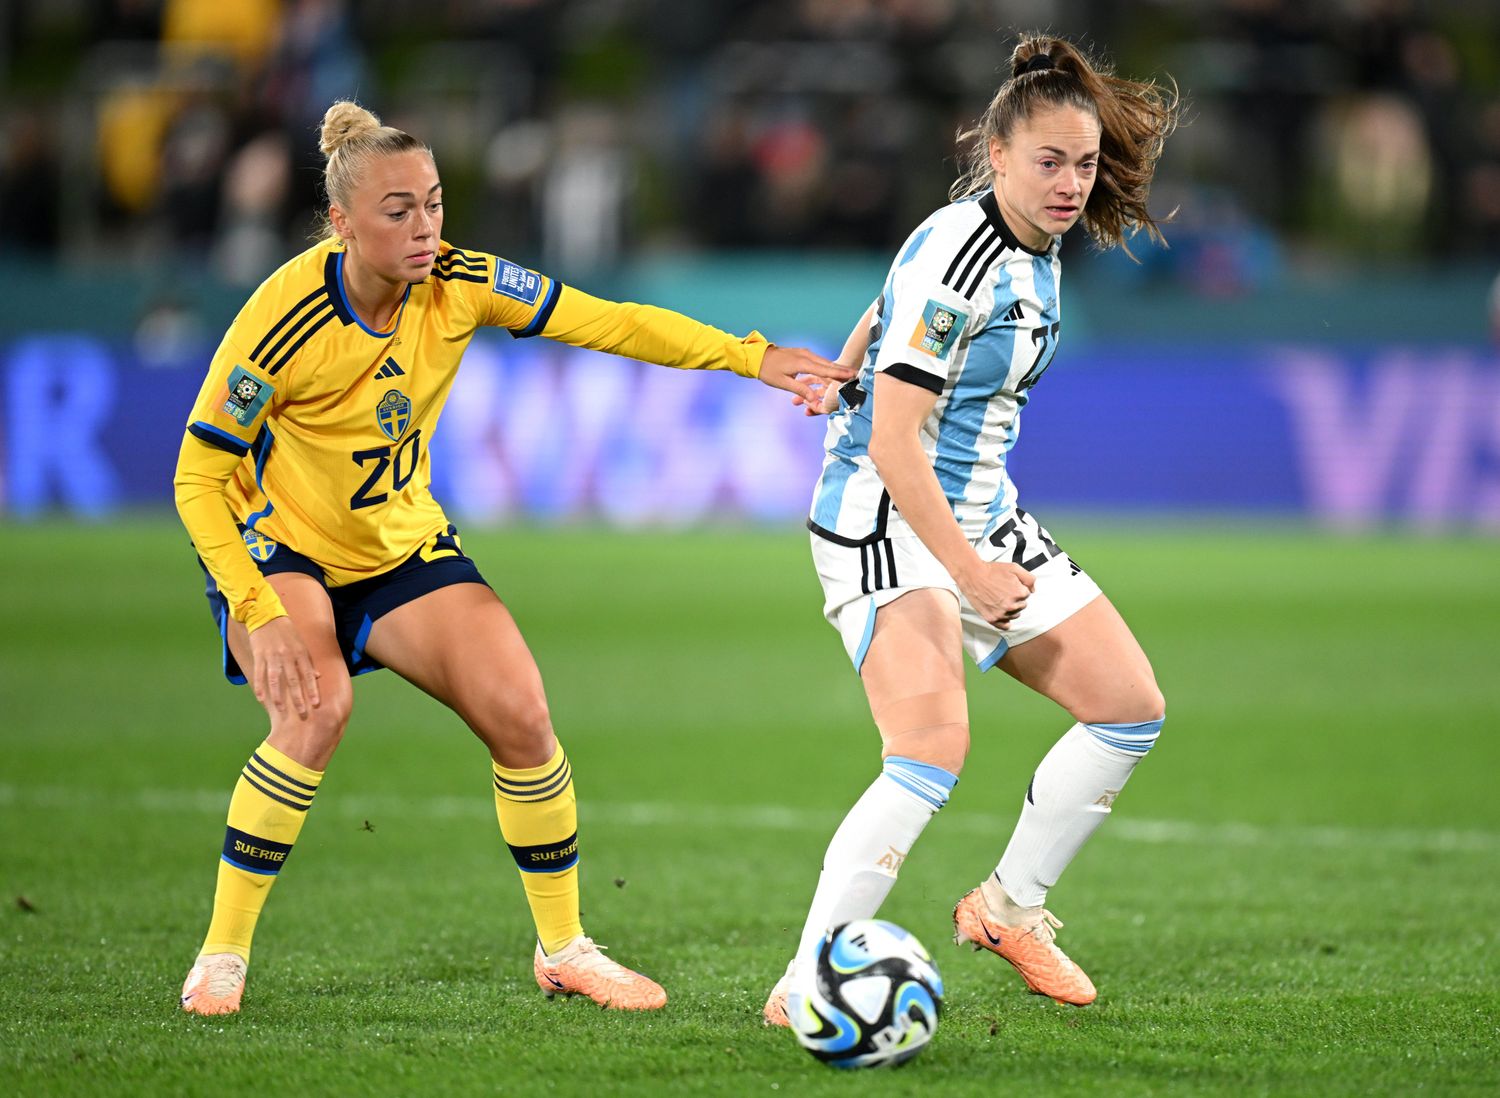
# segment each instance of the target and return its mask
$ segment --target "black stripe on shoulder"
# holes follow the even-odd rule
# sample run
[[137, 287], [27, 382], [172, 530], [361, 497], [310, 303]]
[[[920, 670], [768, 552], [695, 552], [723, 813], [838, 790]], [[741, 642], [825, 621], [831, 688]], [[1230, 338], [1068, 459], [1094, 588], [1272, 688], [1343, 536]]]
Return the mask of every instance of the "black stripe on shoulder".
[[211, 430], [197, 423], [192, 423], [187, 429], [189, 434], [208, 445], [239, 456], [244, 456], [250, 452], [249, 444], [239, 443], [229, 435]]
[[466, 273], [464, 268], [448, 271], [435, 268], [432, 275], [434, 279], [444, 281], [463, 281], [483, 284], [488, 282], [490, 277], [485, 273]]
[[251, 362], [257, 361], [269, 342], [302, 310], [325, 292], [326, 286], [321, 286], [292, 307], [262, 338], [250, 355]]
[[[969, 279], [977, 265], [982, 276], [986, 264], [980, 262], [985, 253], [990, 251], [992, 245], [998, 241], [999, 235], [993, 227], [987, 224], [983, 226], [985, 234], [978, 244], [972, 251], [967, 262], [956, 279], [946, 281], [946, 284], [956, 289], [963, 283]], [[998, 254], [998, 250], [990, 254]]]
[[962, 293], [965, 298], [971, 300], [993, 265], [995, 260], [1004, 248], [1004, 240], [997, 235], [994, 241], [994, 246], [979, 264], [972, 279]]
[[564, 286], [561, 282], [552, 281], [548, 294], [542, 305], [529, 323], [519, 330], [512, 329], [512, 334], [517, 338], [527, 338], [537, 335], [542, 332], [555, 309], [556, 305]]
[[447, 269], [458, 267], [465, 269], [482, 271], [487, 270], [488, 264], [483, 257], [470, 257], [454, 250], [446, 253], [438, 258], [435, 265], [440, 268]]
[[955, 256], [942, 280], [944, 284], [949, 284], [953, 278], [960, 264], [972, 248], [991, 227], [985, 223], [981, 223]]
[[267, 369], [267, 374], [274, 376], [292, 358], [313, 335], [337, 315], [337, 310], [331, 310], [324, 313], [318, 321], [312, 325], [273, 363]]
[[943, 391], [945, 380], [915, 366], [904, 363], [897, 363], [880, 371], [883, 373], [900, 381], [915, 385], [938, 395]]
[[[313, 308], [309, 309], [297, 324], [289, 328], [267, 353], [262, 366], [266, 367], [268, 363], [279, 362], [276, 367], [268, 369], [268, 373], [274, 373], [279, 367], [283, 349], [308, 323], [320, 317], [325, 321], [332, 313], [332, 304], [325, 296]], [[298, 340], [296, 345], [300, 346], [304, 340]]]

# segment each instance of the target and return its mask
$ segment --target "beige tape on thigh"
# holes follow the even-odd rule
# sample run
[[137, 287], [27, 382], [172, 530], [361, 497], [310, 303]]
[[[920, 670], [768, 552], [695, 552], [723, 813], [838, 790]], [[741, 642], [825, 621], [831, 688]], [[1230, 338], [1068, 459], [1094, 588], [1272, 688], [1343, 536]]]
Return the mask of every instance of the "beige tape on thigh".
[[886, 704], [873, 714], [877, 726], [883, 738], [888, 741], [905, 733], [941, 726], [968, 724], [967, 700], [966, 691], [960, 688], [911, 696]]

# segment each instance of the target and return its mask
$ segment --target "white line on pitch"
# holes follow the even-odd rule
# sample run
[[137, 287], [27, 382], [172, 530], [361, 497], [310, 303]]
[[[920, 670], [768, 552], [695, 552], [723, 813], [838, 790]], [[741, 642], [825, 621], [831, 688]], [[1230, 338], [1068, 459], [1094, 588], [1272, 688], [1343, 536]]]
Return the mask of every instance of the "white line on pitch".
[[[1500, 851], [1500, 833], [1477, 830], [1376, 828], [1306, 825], [1265, 825], [1138, 819], [1123, 815], [1110, 821], [1100, 834], [1129, 842], [1219, 846], [1292, 846], [1339, 849], [1381, 849], [1395, 851], [1441, 851], [1485, 853]], [[711, 827], [758, 831], [808, 832], [821, 838], [831, 834], [841, 818], [840, 812], [775, 805], [698, 806], [656, 802], [611, 802], [589, 798], [579, 806], [584, 825], [659, 826], [700, 829]], [[0, 805], [35, 809], [182, 812], [222, 815], [227, 809], [229, 790], [175, 790], [147, 788], [96, 792], [76, 787], [0, 785]], [[319, 813], [366, 819], [377, 814], [413, 815], [425, 818], [493, 818], [493, 800], [481, 792], [471, 796], [342, 792], [319, 800]], [[940, 821], [942, 827], [1001, 838], [1008, 836], [1014, 817], [950, 810]]]

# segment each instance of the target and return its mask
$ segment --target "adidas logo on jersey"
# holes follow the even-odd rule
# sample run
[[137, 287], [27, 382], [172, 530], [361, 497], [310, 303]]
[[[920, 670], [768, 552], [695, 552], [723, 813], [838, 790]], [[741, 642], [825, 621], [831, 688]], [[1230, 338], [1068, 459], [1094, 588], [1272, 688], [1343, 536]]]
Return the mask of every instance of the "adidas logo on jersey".
[[383, 379], [397, 376], [404, 375], [405, 371], [397, 364], [393, 358], [388, 357], [385, 362], [377, 372], [375, 376], [376, 379]]
[[1005, 321], [1024, 321], [1025, 315], [1020, 302], [1016, 301], [1011, 307], [1001, 318]]

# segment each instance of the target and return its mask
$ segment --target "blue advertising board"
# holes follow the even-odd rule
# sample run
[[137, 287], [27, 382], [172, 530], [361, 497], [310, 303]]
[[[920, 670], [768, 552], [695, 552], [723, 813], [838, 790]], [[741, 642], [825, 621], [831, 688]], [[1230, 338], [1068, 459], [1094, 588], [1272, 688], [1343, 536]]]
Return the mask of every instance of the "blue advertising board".
[[[1500, 530], [1500, 357], [1486, 348], [1081, 344], [1067, 347], [1032, 396], [1010, 464], [1024, 504], [1044, 514], [1051, 508], [1278, 514], [1354, 528], [1393, 522], [1433, 527]], [[804, 513], [821, 461], [822, 423], [802, 416], [783, 394], [726, 375], [660, 369], [538, 341], [519, 342], [487, 331], [475, 338], [434, 439], [434, 491], [456, 519], [598, 520], [624, 525], [733, 519], [796, 523]], [[61, 512], [100, 518], [127, 507], [170, 504], [172, 471], [187, 411], [201, 381], [200, 365], [150, 365], [127, 345], [91, 336], [36, 334], [0, 349], [0, 515], [24, 518]]]

